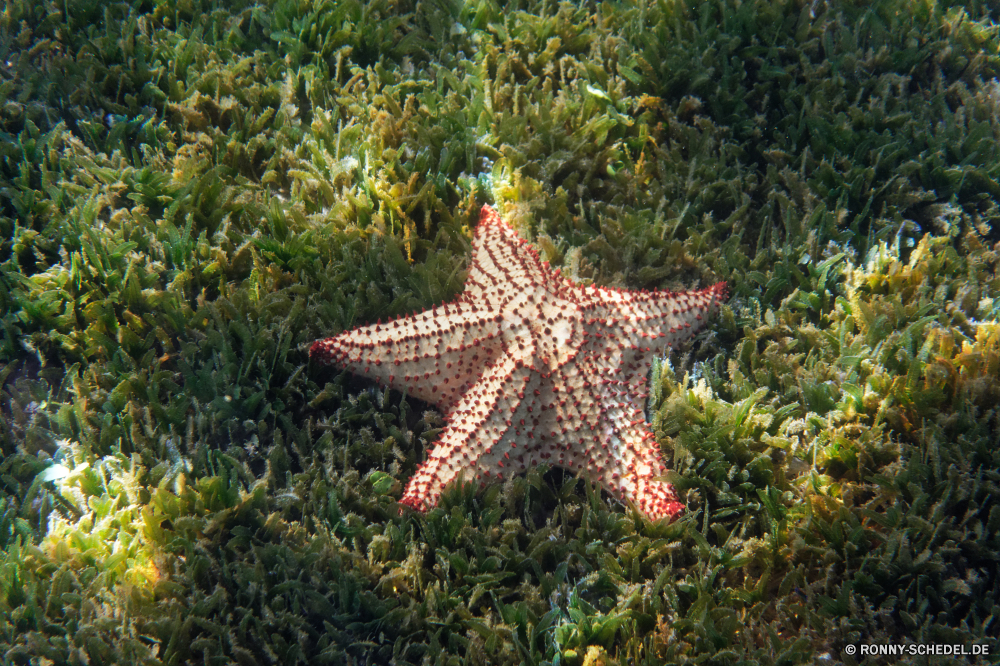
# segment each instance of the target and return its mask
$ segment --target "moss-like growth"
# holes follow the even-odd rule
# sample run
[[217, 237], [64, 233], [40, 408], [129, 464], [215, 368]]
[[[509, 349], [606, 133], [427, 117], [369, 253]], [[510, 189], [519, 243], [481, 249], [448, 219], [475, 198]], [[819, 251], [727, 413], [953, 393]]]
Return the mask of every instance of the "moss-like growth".
[[[4, 663], [351, 663], [446, 664], [877, 663], [845, 646], [890, 643], [983, 645], [995, 660], [1000, 540], [1000, 324], [999, 16], [987, 2], [726, 0], [601, 3], [289, 0], [206, 2], [9, 1], [0, 19], [0, 656]], [[442, 425], [440, 414], [409, 398], [307, 363], [307, 343], [363, 323], [420, 310], [459, 294], [477, 209], [492, 202], [543, 255], [575, 280], [631, 288], [687, 288], [726, 279], [734, 296], [706, 332], [654, 368], [647, 413], [690, 512], [674, 525], [654, 525], [563, 471], [540, 468], [496, 486], [452, 488], [427, 515], [400, 514], [395, 500]]]

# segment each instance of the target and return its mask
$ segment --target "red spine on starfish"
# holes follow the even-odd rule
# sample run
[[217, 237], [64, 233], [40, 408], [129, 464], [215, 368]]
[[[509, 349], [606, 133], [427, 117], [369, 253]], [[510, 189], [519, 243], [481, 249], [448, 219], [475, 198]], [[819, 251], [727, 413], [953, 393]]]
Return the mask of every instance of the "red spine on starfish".
[[672, 518], [684, 510], [671, 485], [661, 479], [667, 471], [644, 417], [647, 373], [652, 360], [702, 327], [727, 294], [725, 283], [693, 291], [635, 291], [578, 285], [560, 276], [487, 205], [482, 208], [465, 287], [456, 301], [392, 321], [362, 327], [313, 343], [310, 357], [368, 377], [438, 406], [446, 416], [446, 425], [428, 457], [407, 484], [401, 503], [421, 512], [435, 505], [446, 485], [457, 480], [501, 480], [543, 462], [563, 467], [597, 482], [616, 498], [632, 501], [649, 519]]

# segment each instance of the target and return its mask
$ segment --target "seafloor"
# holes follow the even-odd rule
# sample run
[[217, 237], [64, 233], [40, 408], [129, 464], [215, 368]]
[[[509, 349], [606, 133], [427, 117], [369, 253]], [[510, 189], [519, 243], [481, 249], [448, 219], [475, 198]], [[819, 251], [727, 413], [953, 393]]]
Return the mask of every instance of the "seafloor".
[[[1000, 9], [980, 0], [668, 0], [637, 2], [234, 0], [6, 0], [0, 19], [0, 656], [2, 664], [920, 664], [1000, 661], [1000, 278]], [[429, 406], [308, 361], [308, 343], [354, 326], [426, 308], [460, 293], [478, 208], [492, 202], [548, 260], [579, 282], [630, 288], [689, 288], [726, 280], [733, 295], [707, 329], [653, 371], [647, 412], [687, 513], [674, 524], [653, 524], [570, 473], [544, 467], [494, 486], [455, 488], [427, 515], [398, 510], [402, 488], [440, 431], [443, 416]], [[868, 657], [864, 649], [905, 645], [903, 657]], [[956, 658], [941, 645], [991, 654]]]

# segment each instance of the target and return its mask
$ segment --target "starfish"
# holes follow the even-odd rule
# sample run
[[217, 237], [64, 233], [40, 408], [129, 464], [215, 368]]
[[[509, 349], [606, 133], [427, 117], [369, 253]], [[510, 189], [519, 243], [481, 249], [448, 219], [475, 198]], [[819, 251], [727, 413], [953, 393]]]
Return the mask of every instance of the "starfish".
[[312, 344], [310, 358], [364, 375], [439, 407], [447, 421], [432, 451], [408, 483], [400, 503], [422, 512], [436, 505], [446, 485], [457, 480], [500, 480], [544, 462], [559, 466], [595, 481], [617, 499], [630, 500], [650, 519], [674, 518], [684, 510], [671, 484], [661, 479], [667, 471], [644, 415], [649, 362], [699, 329], [728, 293], [725, 283], [686, 292], [638, 291], [578, 285], [553, 270], [490, 206], [483, 206], [475, 234], [472, 257], [464, 290], [454, 301], [416, 314], [357, 328]]

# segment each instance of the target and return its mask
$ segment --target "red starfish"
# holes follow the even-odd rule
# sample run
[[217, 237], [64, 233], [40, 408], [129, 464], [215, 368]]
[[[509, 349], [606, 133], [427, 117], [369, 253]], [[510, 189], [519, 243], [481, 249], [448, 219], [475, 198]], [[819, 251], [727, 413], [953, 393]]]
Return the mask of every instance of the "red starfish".
[[446, 425], [429, 456], [409, 482], [400, 503], [422, 511], [436, 504], [445, 486], [456, 479], [499, 480], [545, 461], [592, 478], [619, 499], [631, 499], [648, 518], [674, 518], [684, 509], [670, 484], [659, 479], [667, 472], [643, 414], [649, 360], [665, 353], [670, 345], [693, 334], [728, 293], [724, 282], [696, 292], [634, 291], [577, 285], [558, 275], [491, 207], [482, 207], [465, 289], [455, 301], [417, 314], [356, 329], [313, 343], [311, 357], [373, 378], [439, 407], [446, 416]]

